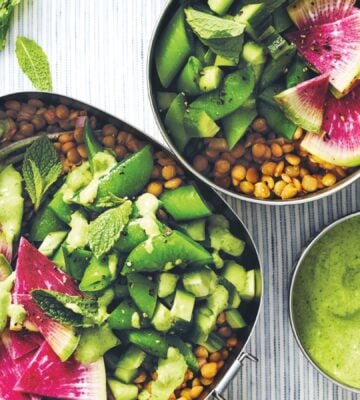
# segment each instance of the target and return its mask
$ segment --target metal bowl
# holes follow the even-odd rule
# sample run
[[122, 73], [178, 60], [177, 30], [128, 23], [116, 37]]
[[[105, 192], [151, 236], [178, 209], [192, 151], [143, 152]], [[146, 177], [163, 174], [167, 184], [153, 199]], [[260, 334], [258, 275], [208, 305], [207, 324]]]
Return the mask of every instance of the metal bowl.
[[303, 262], [313, 247], [319, 240], [336, 226], [346, 221], [355, 217], [360, 217], [360, 212], [356, 212], [340, 219], [331, 224], [315, 237], [303, 252], [300, 257], [295, 267], [292, 278], [290, 287], [289, 302], [289, 307], [290, 319], [292, 330], [298, 345], [305, 356], [315, 369], [319, 372], [330, 381], [338, 386], [356, 393], [360, 394], [360, 390], [337, 381], [326, 373], [317, 365], [304, 348], [302, 343], [298, 335], [296, 326], [294, 318], [294, 312], [293, 308], [294, 300], [294, 288], [297, 276], [301, 268]]
[[165, 140], [172, 152], [176, 154], [177, 158], [198, 178], [215, 189], [225, 194], [233, 197], [237, 199], [259, 204], [272, 205], [279, 205], [300, 204], [324, 198], [341, 190], [353, 183], [360, 177], [360, 169], [339, 182], [334, 186], [302, 197], [286, 200], [277, 199], [267, 200], [261, 200], [225, 189], [217, 185], [210, 179], [196, 171], [188, 160], [179, 152], [170, 136], [169, 136], [156, 102], [156, 92], [161, 86], [155, 67], [155, 49], [158, 39], [168, 22], [180, 5], [180, 0], [170, 0], [161, 15], [154, 31], [150, 44], [150, 48], [148, 56], [147, 76], [148, 92], [152, 109], [158, 126]]
[[[246, 352], [245, 348], [253, 332], [260, 312], [262, 300], [262, 295], [261, 299], [250, 303], [244, 315], [249, 324], [248, 328], [238, 334], [239, 341], [239, 345], [233, 352], [217, 377], [214, 383], [210, 388], [210, 393], [201, 399], [210, 399], [212, 396], [220, 400], [224, 399], [222, 393], [234, 377], [241, 367], [243, 362], [247, 359], [255, 361], [256, 357]], [[0, 98], [0, 107], [6, 100], [14, 100], [25, 102], [32, 98], [41, 99], [44, 103], [53, 105], [64, 104], [73, 108], [86, 110], [90, 114], [96, 116], [97, 119], [103, 123], [111, 123], [121, 130], [131, 133], [138, 138], [151, 144], [155, 150], [162, 150], [168, 152], [163, 146], [148, 136], [132, 126], [121, 120], [105, 112], [80, 101], [61, 95], [51, 93], [37, 92], [23, 92], [6, 95]], [[226, 216], [230, 222], [232, 232], [242, 238], [246, 243], [246, 249], [240, 260], [242, 264], [248, 266], [262, 270], [260, 257], [253, 241], [247, 229], [239, 218], [227, 203], [214, 191], [192, 174], [188, 172], [186, 178], [196, 183], [205, 199], [211, 204], [214, 210]], [[0, 164], [16, 163], [22, 160], [25, 150], [32, 142], [37, 137], [34, 137], [10, 144], [0, 150]], [[56, 139], [59, 134], [54, 134], [47, 135], [52, 139]], [[177, 159], [171, 153], [168, 154]]]

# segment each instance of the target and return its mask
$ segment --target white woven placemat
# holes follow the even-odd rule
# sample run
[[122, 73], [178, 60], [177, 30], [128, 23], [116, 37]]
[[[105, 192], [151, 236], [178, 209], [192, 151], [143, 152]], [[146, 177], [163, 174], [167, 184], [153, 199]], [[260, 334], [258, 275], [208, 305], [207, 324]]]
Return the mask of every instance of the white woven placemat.
[[[14, 52], [15, 39], [17, 35], [24, 35], [37, 41], [48, 54], [53, 75], [54, 91], [80, 99], [122, 118], [160, 140], [161, 136], [156, 126], [149, 104], [146, 85], [146, 62], [151, 34], [166, 0], [23, 0], [21, 7], [16, 11], [7, 48], [0, 55], [0, 96], [12, 92], [33, 89], [18, 67]], [[325, 380], [309, 365], [295, 343], [289, 324], [288, 313], [288, 290], [291, 270], [301, 250], [317, 232], [336, 219], [360, 209], [360, 182], [328, 199], [306, 205], [278, 208], [252, 205], [229, 200], [248, 227], [254, 238], [264, 262], [265, 289], [263, 310], [255, 333], [247, 349], [260, 359], [259, 364], [245, 366], [226, 394], [227, 400], [357, 400], [359, 396], [338, 388]]]

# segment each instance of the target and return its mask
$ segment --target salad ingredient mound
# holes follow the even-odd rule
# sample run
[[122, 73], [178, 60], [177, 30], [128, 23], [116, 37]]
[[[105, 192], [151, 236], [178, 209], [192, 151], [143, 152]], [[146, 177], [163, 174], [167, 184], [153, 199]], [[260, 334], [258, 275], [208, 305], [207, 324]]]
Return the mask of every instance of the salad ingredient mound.
[[[285, 200], [306, 195], [333, 185], [353, 172], [350, 168], [359, 166], [355, 147], [347, 144], [358, 142], [359, 130], [348, 130], [346, 125], [355, 120], [360, 105], [356, 87], [360, 74], [360, 13], [354, 0], [278, 1], [256, 3], [245, 1], [192, 1], [179, 8], [169, 8], [167, 12], [177, 20], [181, 30], [164, 18], [164, 28], [160, 29], [155, 42], [155, 59], [152, 83], [160, 117], [171, 140], [177, 149], [198, 173], [205, 176], [222, 188], [263, 200], [280, 198]], [[356, 105], [346, 119], [338, 118], [339, 134], [343, 131], [342, 141], [332, 141], [332, 149], [336, 146], [337, 156], [333, 157], [318, 151], [319, 145], [326, 147], [326, 139], [334, 134], [324, 120], [332, 109], [330, 93], [339, 100], [351, 93]], [[314, 137], [314, 141], [308, 142], [305, 138]], [[177, 57], [171, 57], [176, 51]]]
[[[239, 347], [239, 338], [245, 338], [252, 323], [250, 308], [257, 304], [261, 295], [261, 279], [259, 270], [250, 265], [242, 266], [240, 261], [247, 246], [243, 240], [234, 235], [230, 222], [223, 215], [215, 214], [214, 206], [203, 197], [195, 183], [185, 178], [181, 185], [170, 186], [155, 196], [150, 181], [158, 159], [151, 146], [141, 142], [135, 151], [119, 160], [114, 153], [101, 145], [87, 118], [78, 121], [88, 158], [59, 176], [59, 162], [53, 150], [53, 143], [45, 136], [35, 140], [26, 152], [22, 165], [7, 166], [1, 173], [8, 179], [15, 176], [18, 184], [15, 202], [12, 191], [4, 192], [3, 202], [12, 202], [13, 214], [19, 228], [8, 246], [7, 259], [1, 254], [0, 353], [5, 377], [0, 384], [0, 397], [6, 399], [25, 399], [134, 400], [138, 399], [159, 400], [181, 397], [194, 386], [191, 380], [197, 379], [197, 389], [192, 391], [194, 400], [207, 391], [201, 380], [213, 381], [232, 349]], [[167, 167], [177, 168], [175, 162], [168, 157], [163, 174], [174, 180]], [[4, 224], [9, 216], [0, 214], [0, 223]], [[20, 170], [26, 177], [24, 185]], [[23, 195], [27, 204], [24, 212]]]

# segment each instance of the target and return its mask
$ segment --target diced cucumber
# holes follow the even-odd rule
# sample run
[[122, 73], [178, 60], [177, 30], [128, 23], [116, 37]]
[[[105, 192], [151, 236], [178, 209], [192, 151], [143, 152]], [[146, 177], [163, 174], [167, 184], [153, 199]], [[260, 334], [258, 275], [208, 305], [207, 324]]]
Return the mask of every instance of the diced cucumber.
[[267, 5], [264, 3], [258, 3], [256, 4], [247, 4], [242, 7], [235, 17], [237, 21], [246, 25], [246, 32], [250, 35], [252, 39], [257, 40], [269, 26], [271, 22], [271, 17]]
[[169, 309], [162, 304], [163, 303], [158, 302], [152, 319], [151, 322], [154, 327], [157, 331], [163, 332], [167, 332], [171, 328], [172, 324], [172, 319], [171, 314]]
[[30, 235], [30, 240], [37, 242], [42, 242], [49, 233], [53, 232], [64, 231], [68, 229], [67, 225], [62, 222], [56, 215], [48, 205], [44, 205], [36, 214], [34, 219], [31, 224]]
[[288, 67], [291, 63], [296, 53], [296, 45], [290, 45], [288, 49], [282, 56], [277, 59], [272, 59], [267, 65], [261, 77], [260, 83], [260, 87], [263, 89], [269, 86], [283, 75], [285, 75], [286, 71]]
[[193, 324], [193, 328], [189, 334], [189, 340], [195, 344], [199, 344], [205, 342], [208, 338], [209, 335], [214, 328], [216, 324], [217, 315], [214, 314], [208, 307], [204, 306], [200, 306], [199, 308], [195, 310]]
[[233, 4], [234, 0], [208, 0], [208, 4], [210, 9], [217, 14], [221, 16], [225, 15], [231, 6]]
[[170, 346], [173, 346], [179, 349], [180, 353], [183, 355], [188, 366], [193, 372], [197, 373], [199, 370], [199, 364], [190, 344], [183, 342], [178, 336], [172, 335], [167, 335], [167, 340]]
[[179, 71], [192, 51], [192, 46], [191, 39], [185, 25], [185, 15], [181, 6], [170, 20], [164, 30], [160, 35], [155, 51], [155, 62], [158, 75], [162, 84], [166, 89], [170, 84]]
[[229, 293], [225, 286], [218, 284], [215, 290], [207, 299], [207, 305], [208, 307], [213, 313], [216, 317], [223, 311], [228, 307]]
[[176, 323], [178, 320], [183, 321], [190, 323], [192, 319], [195, 302], [195, 296], [192, 294], [186, 291], [178, 289], [176, 292], [174, 302], [170, 312], [171, 312], [171, 316]]
[[84, 272], [89, 264], [92, 257], [92, 252], [81, 248], [75, 249], [70, 255], [66, 250], [66, 246], [65, 248], [64, 256], [65, 258], [66, 270], [73, 278], [77, 280], [81, 280], [84, 274]]
[[82, 279], [79, 285], [80, 290], [85, 291], [97, 291], [102, 290], [109, 286], [113, 278], [108, 264], [107, 259], [101, 260], [98, 259], [93, 256], [88, 266], [84, 272]]
[[199, 59], [193, 56], [190, 56], [182, 71], [181, 72], [177, 81], [177, 88], [179, 92], [183, 92], [188, 95], [193, 96], [199, 95], [201, 91], [199, 87], [200, 79], [200, 74], [203, 68], [203, 66]]
[[240, 70], [229, 74], [225, 77], [221, 86], [217, 89], [211, 92], [205, 94], [199, 97], [193, 102], [191, 104], [189, 109], [201, 110], [206, 112], [210, 118], [216, 121], [230, 114], [240, 107], [252, 94], [255, 86], [255, 77], [253, 69], [249, 64]]
[[286, 5], [282, 5], [282, 6], [278, 8], [274, 11], [272, 16], [273, 20], [273, 25], [277, 32], [281, 33], [285, 31], [290, 28], [293, 24], [288, 14]]
[[229, 281], [223, 277], [219, 277], [219, 283], [225, 287], [228, 291], [229, 295], [228, 304], [228, 308], [231, 309], [236, 309], [240, 306], [241, 302], [241, 299], [234, 284]]
[[201, 110], [193, 109], [189, 109], [185, 114], [184, 121], [184, 125], [186, 133], [190, 137], [211, 138], [215, 136], [219, 132], [220, 128], [215, 122], [205, 111]]
[[154, 313], [156, 307], [157, 299], [157, 286], [156, 282], [143, 275], [139, 273], [129, 273], [127, 277], [129, 293], [134, 302], [141, 312], [151, 319]]
[[208, 267], [201, 267], [185, 273], [182, 279], [184, 287], [187, 291], [191, 293], [196, 297], [205, 297], [211, 295], [215, 291], [217, 284], [217, 275]]
[[235, 66], [237, 65], [236, 61], [232, 59], [226, 58], [220, 55], [217, 55], [215, 59], [214, 65], [217, 66]]
[[122, 382], [126, 384], [128, 384], [132, 383], [138, 374], [138, 369], [131, 369], [117, 368], [114, 372], [114, 376]]
[[113, 329], [121, 330], [132, 329], [137, 328], [135, 329], [140, 329], [141, 325], [140, 315], [133, 303], [127, 300], [124, 300], [112, 311], [108, 319], [109, 326]]
[[255, 298], [256, 290], [256, 285], [255, 270], [248, 270], [246, 276], [246, 281], [245, 286], [243, 290], [240, 294], [241, 298], [247, 301], [251, 301]]
[[245, 43], [243, 50], [243, 57], [245, 61], [252, 65], [257, 65], [266, 63], [267, 59], [266, 51], [264, 47], [260, 44], [256, 42], [252, 41], [249, 41]]
[[104, 355], [107, 351], [121, 343], [119, 339], [114, 334], [111, 328], [107, 324], [103, 324], [105, 325], [93, 327], [82, 330], [80, 339], [79, 344], [75, 352], [75, 358], [80, 362], [84, 364], [88, 364], [94, 362]]
[[183, 223], [179, 225], [182, 230], [186, 234], [191, 238], [196, 241], [204, 241], [206, 238], [205, 228], [206, 224], [206, 219], [204, 218], [200, 218], [202, 219], [198, 219], [184, 223]]
[[210, 66], [206, 67], [201, 71], [201, 75], [199, 81], [199, 87], [202, 92], [209, 92], [218, 88], [220, 85], [222, 81], [224, 74], [222, 70], [217, 66], [216, 65], [214, 66]]
[[264, 43], [267, 47], [272, 58], [275, 60], [279, 59], [281, 56], [288, 52], [290, 47], [292, 46], [288, 44], [288, 43], [279, 33], [275, 31], [269, 37], [268, 36], [264, 42]]
[[157, 92], [156, 97], [158, 107], [160, 111], [164, 111], [168, 109], [175, 98], [176, 98], [177, 94], [173, 92]]
[[269, 126], [273, 131], [282, 136], [290, 140], [292, 140], [294, 134], [298, 127], [291, 121], [287, 119], [285, 115], [279, 107], [272, 105], [261, 100], [257, 101], [257, 108], [260, 116], [266, 119]]
[[247, 274], [245, 268], [239, 264], [234, 261], [228, 261], [223, 269], [222, 276], [236, 287], [236, 289], [240, 295], [241, 297], [241, 293], [245, 291], [244, 290], [246, 285]]
[[13, 271], [11, 266], [4, 255], [2, 254], [0, 254], [0, 282], [5, 280], [6, 278], [10, 276]]
[[52, 259], [53, 263], [59, 267], [61, 269], [66, 272], [68, 272], [67, 269], [65, 256], [66, 252], [66, 248], [63, 244], [63, 246], [59, 247]]
[[121, 368], [129, 370], [140, 368], [143, 363], [146, 357], [146, 353], [138, 347], [134, 345], [131, 345], [126, 351], [125, 353], [121, 355], [116, 365], [116, 368]]
[[241, 329], [246, 327], [247, 325], [246, 321], [243, 318], [239, 311], [235, 309], [233, 309], [225, 312], [226, 316], [226, 320], [232, 329]]
[[177, 282], [179, 278], [178, 275], [171, 273], [166, 272], [159, 274], [158, 283], [158, 296], [159, 298], [163, 298], [167, 297], [175, 292]]
[[226, 117], [222, 120], [223, 130], [227, 140], [228, 146], [231, 151], [235, 146], [246, 133], [249, 127], [256, 117], [257, 113], [256, 107], [253, 108], [241, 108], [237, 110], [233, 113]]
[[38, 250], [43, 254], [48, 257], [52, 257], [55, 252], [60, 246], [66, 237], [68, 233], [67, 231], [61, 231], [57, 232], [51, 232], [46, 236], [44, 240], [41, 244]]
[[173, 101], [170, 106], [167, 113], [165, 118], [164, 123], [172, 140], [173, 140], [176, 147], [181, 153], [190, 139], [189, 138], [185, 130], [184, 125], [184, 116], [186, 112], [186, 99], [184, 95], [180, 93]]
[[182, 186], [176, 189], [164, 193], [160, 198], [166, 211], [177, 221], [184, 221], [211, 216], [210, 207], [202, 197], [200, 193], [194, 185], [188, 185], [186, 186]]
[[290, 67], [286, 77], [287, 88], [292, 88], [305, 81], [311, 79], [312, 75], [312, 73], [309, 67], [305, 61], [297, 57]]
[[255, 287], [256, 291], [255, 296], [257, 299], [260, 299], [262, 295], [262, 278], [261, 271], [258, 269], [256, 269], [255, 272]]
[[199, 343], [200, 345], [204, 347], [211, 353], [217, 352], [221, 350], [221, 349], [225, 347], [225, 341], [218, 335], [214, 332], [211, 332], [208, 337], [208, 338], [205, 342]]
[[122, 383], [115, 379], [108, 379], [107, 381], [112, 394], [115, 400], [136, 400], [138, 397], [138, 387], [135, 385], [130, 385]]
[[49, 208], [55, 213], [60, 220], [67, 224], [69, 224], [71, 220], [71, 216], [75, 210], [74, 205], [71, 205], [65, 202], [63, 198], [64, 197], [63, 188], [60, 188], [55, 194], [49, 204]]

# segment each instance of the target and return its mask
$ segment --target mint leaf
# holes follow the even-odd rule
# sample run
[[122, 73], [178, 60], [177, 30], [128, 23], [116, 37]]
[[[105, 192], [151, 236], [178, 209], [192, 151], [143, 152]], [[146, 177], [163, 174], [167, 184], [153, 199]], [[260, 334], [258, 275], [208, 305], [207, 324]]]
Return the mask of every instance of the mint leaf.
[[199, 39], [215, 53], [227, 58], [231, 59], [238, 63], [243, 45], [244, 33], [246, 25], [231, 19], [220, 18], [204, 12], [198, 11], [192, 8], [186, 8], [185, 13], [187, 22]]
[[108, 252], [119, 238], [122, 232], [129, 220], [130, 215], [132, 211], [132, 205], [131, 201], [127, 200], [123, 204], [116, 208], [111, 209], [103, 213], [96, 219], [90, 223], [89, 232], [89, 245], [95, 256], [98, 258]]
[[9, 29], [12, 16], [15, 8], [20, 2], [20, 0], [1, 0], [0, 3], [0, 51], [1, 51], [5, 48], [6, 42], [7, 33]]
[[67, 295], [65, 294], [50, 290], [40, 289], [36, 289], [31, 292], [31, 296], [44, 313], [57, 322], [71, 325], [75, 327], [87, 327], [102, 323], [103, 322], [99, 317], [99, 309], [97, 301], [94, 299], [85, 299], [80, 297]]
[[52, 83], [49, 63], [46, 55], [40, 46], [34, 41], [22, 36], [18, 36], [16, 42], [16, 54], [19, 65], [25, 74], [33, 84], [35, 88], [39, 90], [50, 91], [52, 90]]
[[61, 174], [62, 166], [58, 159], [56, 152], [51, 141], [45, 136], [36, 140], [26, 151], [22, 167], [22, 170], [27, 192], [28, 192], [36, 210], [39, 208], [42, 200], [47, 191], [58, 178]]

